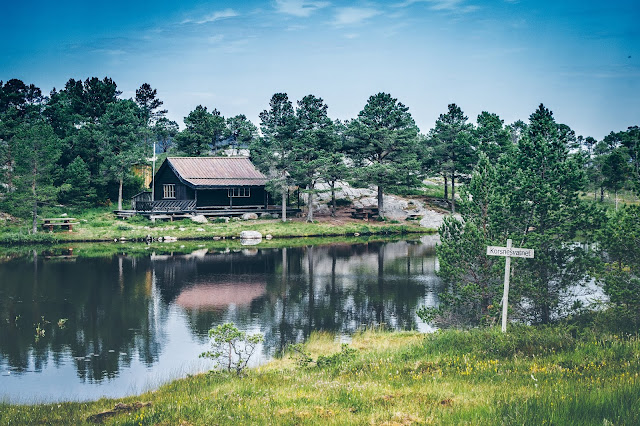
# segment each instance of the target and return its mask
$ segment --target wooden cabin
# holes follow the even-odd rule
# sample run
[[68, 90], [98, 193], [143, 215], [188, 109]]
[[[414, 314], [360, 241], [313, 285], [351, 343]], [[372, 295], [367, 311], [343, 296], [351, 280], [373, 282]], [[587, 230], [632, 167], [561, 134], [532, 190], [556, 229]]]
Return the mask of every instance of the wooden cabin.
[[142, 193], [133, 198], [136, 211], [163, 212], [201, 213], [227, 211], [264, 210], [268, 209], [268, 195], [265, 189], [267, 178], [253, 166], [247, 157], [168, 157], [157, 171], [152, 187], [154, 201], [143, 200], [151, 193]]

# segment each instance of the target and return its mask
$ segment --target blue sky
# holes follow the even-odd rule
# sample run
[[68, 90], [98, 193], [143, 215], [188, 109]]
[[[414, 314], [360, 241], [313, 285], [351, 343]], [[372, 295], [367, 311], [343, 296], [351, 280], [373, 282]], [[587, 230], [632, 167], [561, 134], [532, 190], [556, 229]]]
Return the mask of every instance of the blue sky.
[[0, 20], [0, 80], [18, 78], [41, 87], [47, 94], [53, 87], [61, 88], [69, 78], [112, 77], [125, 97], [132, 97], [143, 82], [157, 89], [170, 118], [179, 122], [199, 104], [218, 109], [226, 117], [244, 113], [258, 126], [258, 113], [267, 108], [272, 94], [285, 91], [293, 101], [311, 93], [326, 100], [331, 118], [348, 119], [356, 116], [370, 96], [384, 90], [408, 106], [421, 131], [426, 133], [451, 102], [457, 103], [473, 122], [482, 110], [497, 113], [507, 124], [519, 119], [526, 120], [541, 102], [553, 111], [557, 121], [571, 126], [579, 135], [599, 137], [640, 123], [640, 1], [634, 0], [609, 1], [515, 0], [412, 0], [347, 2], [326, 0], [220, 1], [131, 1], [113, 0], [109, 2], [23, 0], [3, 5]]

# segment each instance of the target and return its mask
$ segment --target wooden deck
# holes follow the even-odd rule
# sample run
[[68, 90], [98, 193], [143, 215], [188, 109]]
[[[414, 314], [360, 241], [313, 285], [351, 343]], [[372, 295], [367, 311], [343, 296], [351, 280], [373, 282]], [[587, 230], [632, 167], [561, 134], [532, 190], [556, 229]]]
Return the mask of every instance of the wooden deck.
[[[262, 205], [240, 206], [206, 206], [196, 207], [196, 200], [163, 200], [159, 201], [138, 201], [136, 204], [136, 210], [115, 210], [114, 213], [118, 218], [124, 219], [139, 214], [148, 217], [175, 219], [187, 217], [194, 215], [202, 215], [206, 217], [228, 217], [241, 216], [246, 213], [266, 214], [277, 215], [281, 214], [281, 206], [266, 206]], [[292, 216], [300, 213], [302, 209], [296, 208], [287, 208], [287, 215]]]

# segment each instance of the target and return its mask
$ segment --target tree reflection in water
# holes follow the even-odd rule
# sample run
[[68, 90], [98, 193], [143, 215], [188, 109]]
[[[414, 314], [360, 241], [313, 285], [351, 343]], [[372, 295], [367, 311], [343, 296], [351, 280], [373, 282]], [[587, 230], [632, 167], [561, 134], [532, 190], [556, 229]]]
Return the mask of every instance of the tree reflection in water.
[[[259, 249], [216, 252], [204, 248], [187, 255], [153, 255], [142, 257], [119, 256], [95, 258], [49, 259], [35, 253], [28, 258], [13, 259], [0, 264], [0, 371], [9, 369], [13, 375], [59, 368], [61, 364], [73, 362], [76, 375], [81, 382], [96, 383], [114, 379], [135, 360], [152, 369], [163, 355], [169, 334], [168, 325], [172, 315], [179, 315], [188, 327], [181, 329], [171, 328], [171, 334], [184, 333], [195, 347], [206, 345], [208, 330], [213, 326], [232, 320], [241, 330], [264, 333], [263, 354], [268, 357], [278, 353], [290, 343], [302, 342], [313, 331], [326, 331], [349, 335], [360, 327], [384, 324], [396, 329], [413, 329], [420, 325], [415, 315], [415, 309], [433, 299], [432, 291], [437, 281], [434, 271], [436, 262], [432, 243], [398, 241], [357, 244], [337, 244], [277, 249]], [[47, 322], [45, 336], [36, 342], [34, 338], [35, 325], [42, 321], [43, 316]], [[58, 319], [68, 319], [62, 328], [57, 325]]]

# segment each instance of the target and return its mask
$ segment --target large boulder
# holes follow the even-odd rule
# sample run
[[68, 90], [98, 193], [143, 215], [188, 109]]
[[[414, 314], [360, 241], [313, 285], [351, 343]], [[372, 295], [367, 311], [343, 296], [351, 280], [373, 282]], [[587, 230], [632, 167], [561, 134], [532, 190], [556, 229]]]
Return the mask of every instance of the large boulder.
[[196, 216], [191, 216], [191, 221], [198, 223], [208, 223], [208, 222], [207, 218], [203, 215], [194, 215]]
[[242, 215], [242, 220], [256, 220], [258, 219], [258, 215], [255, 213], [246, 213]]
[[262, 235], [260, 232], [256, 231], [242, 231], [240, 234], [240, 239], [243, 240], [260, 240], [262, 239]]

